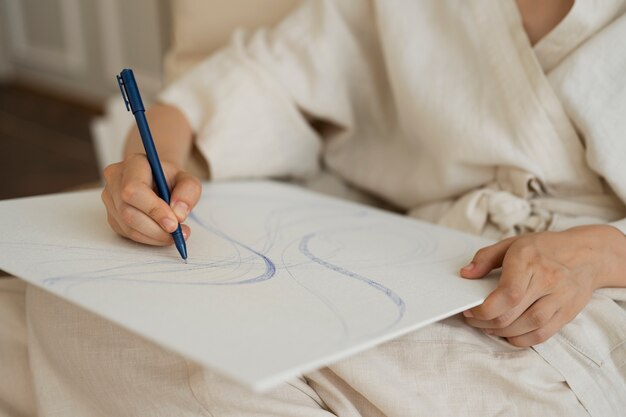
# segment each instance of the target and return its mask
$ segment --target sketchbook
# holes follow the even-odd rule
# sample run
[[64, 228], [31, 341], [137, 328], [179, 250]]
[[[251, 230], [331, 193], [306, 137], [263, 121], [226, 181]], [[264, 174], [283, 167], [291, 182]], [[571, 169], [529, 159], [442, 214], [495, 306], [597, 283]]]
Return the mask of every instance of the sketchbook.
[[188, 264], [183, 263], [174, 247], [150, 247], [121, 238], [109, 229], [99, 191], [87, 191], [2, 201], [0, 205], [0, 268], [14, 275], [257, 390], [266, 390], [281, 382], [336, 361], [480, 304], [496, 284], [495, 277], [469, 281], [459, 277], [458, 269], [470, 260], [475, 251], [490, 241], [384, 211], [307, 191], [295, 186], [267, 181], [204, 183], [203, 196], [187, 222], [193, 231], [187, 244], [189, 255]]

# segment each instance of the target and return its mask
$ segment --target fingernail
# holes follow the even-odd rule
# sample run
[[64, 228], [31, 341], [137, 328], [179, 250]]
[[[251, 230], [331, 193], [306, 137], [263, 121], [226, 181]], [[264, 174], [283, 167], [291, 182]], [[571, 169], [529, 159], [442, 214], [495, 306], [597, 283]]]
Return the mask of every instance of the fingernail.
[[463, 315], [466, 317], [472, 318], [474, 317], [473, 313], [469, 310], [467, 310], [463, 312]]
[[185, 240], [187, 240], [189, 235], [187, 231], [183, 229], [182, 232]]
[[176, 215], [179, 219], [185, 219], [187, 216], [189, 210], [189, 206], [185, 203], [180, 201], [174, 204], [173, 209]]
[[495, 332], [493, 330], [489, 329], [483, 329], [483, 332], [489, 335], [491, 335]]
[[165, 229], [170, 232], [173, 232], [177, 227], [177, 223], [173, 220], [170, 218], [165, 218], [162, 220], [162, 224]]
[[475, 268], [475, 263], [474, 262], [470, 262], [470, 263], [461, 268], [464, 270], [469, 271]]

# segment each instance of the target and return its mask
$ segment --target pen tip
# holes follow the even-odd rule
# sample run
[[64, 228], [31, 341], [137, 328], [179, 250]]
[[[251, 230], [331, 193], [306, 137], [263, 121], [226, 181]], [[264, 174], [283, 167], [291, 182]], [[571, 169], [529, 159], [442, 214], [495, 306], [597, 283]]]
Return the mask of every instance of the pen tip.
[[188, 262], [186, 258], [184, 260], [185, 265], [186, 264], [188, 264]]

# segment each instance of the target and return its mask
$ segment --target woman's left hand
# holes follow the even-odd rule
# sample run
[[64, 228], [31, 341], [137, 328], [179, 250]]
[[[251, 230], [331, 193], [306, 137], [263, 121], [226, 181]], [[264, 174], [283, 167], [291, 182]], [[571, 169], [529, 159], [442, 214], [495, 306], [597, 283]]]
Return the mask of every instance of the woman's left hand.
[[626, 286], [626, 236], [610, 225], [591, 225], [572, 228], [561, 232], [542, 232], [506, 239], [478, 251], [470, 264], [461, 269], [461, 276], [470, 279], [481, 278], [494, 269], [503, 267], [498, 286], [480, 305], [464, 312], [465, 320], [469, 325], [482, 329], [485, 333], [506, 338], [513, 346], [526, 347], [544, 342], [577, 316], [586, 305], [595, 289], [610, 286]]

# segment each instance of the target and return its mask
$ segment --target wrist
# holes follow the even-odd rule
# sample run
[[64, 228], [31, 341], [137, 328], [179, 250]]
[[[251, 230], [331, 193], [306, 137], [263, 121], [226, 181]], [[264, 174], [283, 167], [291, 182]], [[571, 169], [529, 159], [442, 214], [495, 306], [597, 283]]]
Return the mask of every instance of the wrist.
[[626, 287], [626, 236], [616, 227], [609, 225], [598, 225], [598, 236], [603, 242], [599, 249], [604, 252], [600, 257], [600, 262], [604, 263], [600, 274], [597, 274], [595, 288], [612, 287]]

